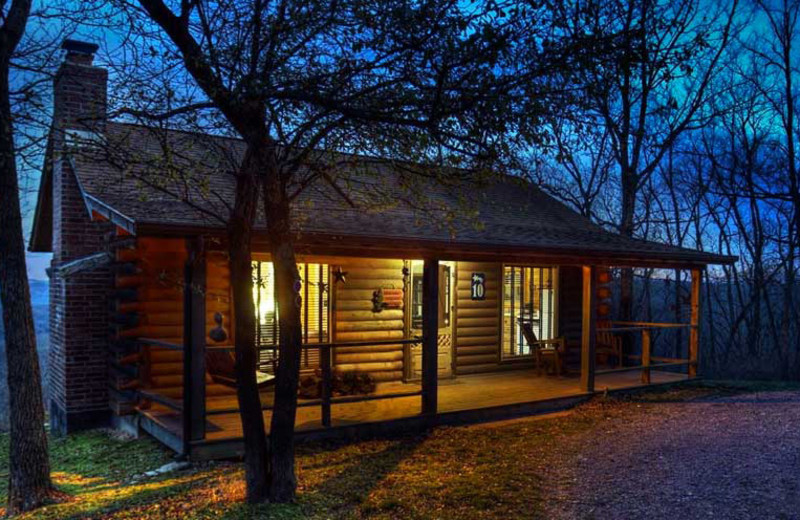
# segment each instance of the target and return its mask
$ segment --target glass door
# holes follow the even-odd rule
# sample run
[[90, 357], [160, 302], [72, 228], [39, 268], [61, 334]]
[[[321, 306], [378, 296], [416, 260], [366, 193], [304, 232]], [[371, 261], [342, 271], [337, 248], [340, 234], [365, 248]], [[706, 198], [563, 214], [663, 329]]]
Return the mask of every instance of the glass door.
[[[439, 327], [437, 335], [438, 353], [438, 369], [439, 377], [450, 377], [454, 374], [452, 370], [453, 358], [453, 298], [455, 278], [455, 262], [439, 262], [439, 292], [438, 321]], [[411, 334], [421, 336], [422, 332], [423, 307], [422, 298], [422, 282], [424, 261], [414, 259], [411, 263], [411, 316]], [[421, 346], [417, 345], [411, 351], [409, 378], [418, 380], [421, 376]]]

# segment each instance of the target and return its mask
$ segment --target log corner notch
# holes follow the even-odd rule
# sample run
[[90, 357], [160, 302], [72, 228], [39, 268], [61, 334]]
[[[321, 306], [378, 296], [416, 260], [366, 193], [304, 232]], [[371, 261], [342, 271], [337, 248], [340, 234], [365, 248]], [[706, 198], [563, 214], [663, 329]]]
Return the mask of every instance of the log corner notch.
[[581, 348], [581, 390], [589, 393], [594, 392], [595, 380], [595, 367], [596, 363], [595, 354], [596, 332], [596, 294], [595, 287], [597, 271], [597, 266], [583, 265], [582, 270], [582, 325]]
[[439, 295], [439, 259], [425, 259], [423, 269], [423, 307], [422, 311], [423, 323], [422, 362], [422, 414], [426, 416], [433, 416], [437, 413], [438, 405], [438, 313], [439, 305], [438, 301]]
[[702, 272], [700, 269], [692, 269], [691, 274], [690, 316], [690, 333], [688, 355], [689, 359], [688, 372], [688, 377], [691, 378], [697, 377], [698, 369], [699, 333], [699, 321], [700, 313], [699, 304], [701, 284]]

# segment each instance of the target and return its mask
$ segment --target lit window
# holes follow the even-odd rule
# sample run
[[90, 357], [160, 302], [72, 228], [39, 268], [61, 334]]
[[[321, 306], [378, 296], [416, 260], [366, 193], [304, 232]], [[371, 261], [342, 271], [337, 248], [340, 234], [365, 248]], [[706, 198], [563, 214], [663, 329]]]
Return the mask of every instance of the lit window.
[[[277, 355], [277, 347], [279, 343], [279, 326], [278, 307], [276, 298], [274, 269], [272, 262], [253, 262], [253, 295], [256, 312], [256, 343], [261, 348], [259, 360], [262, 369], [271, 370]], [[301, 280], [300, 295], [302, 299], [301, 316], [303, 343], [319, 343], [328, 341], [329, 308], [329, 277], [327, 264], [302, 263], [297, 265]], [[315, 349], [303, 349], [302, 368], [313, 368], [318, 366], [319, 351]]]
[[556, 333], [555, 322], [556, 288], [555, 284], [557, 269], [552, 267], [506, 266], [504, 270], [503, 287], [503, 313], [502, 354], [503, 358], [525, 357], [533, 354], [532, 342], [554, 339]]
[[412, 261], [412, 265], [411, 278], [412, 276], [411, 291], [412, 298], [411, 305], [411, 320], [413, 329], [422, 329], [423, 289], [423, 263], [418, 261]]

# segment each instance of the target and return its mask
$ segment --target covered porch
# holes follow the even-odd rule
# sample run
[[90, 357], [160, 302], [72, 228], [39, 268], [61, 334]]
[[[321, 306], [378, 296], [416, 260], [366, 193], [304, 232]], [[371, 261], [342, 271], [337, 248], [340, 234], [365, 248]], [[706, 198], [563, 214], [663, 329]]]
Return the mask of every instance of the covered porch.
[[[315, 371], [320, 380], [320, 395], [300, 400], [295, 424], [299, 438], [352, 437], [420, 430], [438, 424], [456, 424], [493, 420], [528, 414], [562, 410], [582, 402], [598, 392], [626, 391], [652, 385], [678, 383], [696, 377], [699, 291], [701, 270], [692, 268], [691, 321], [687, 323], [622, 323], [597, 319], [598, 295], [603, 296], [597, 265], [573, 266], [571, 273], [580, 273], [576, 291], [560, 293], [570, 304], [559, 307], [578, 325], [578, 336], [567, 342], [562, 331], [552, 339], [525, 338], [527, 355], [504, 362], [500, 351], [497, 362], [489, 372], [469, 373], [474, 364], [459, 368], [454, 360], [451, 374], [441, 368], [448, 359], [441, 354], [441, 299], [446, 293], [439, 278], [443, 271], [439, 259], [422, 260], [420, 292], [421, 313], [420, 334], [414, 334], [408, 319], [403, 338], [380, 340], [340, 340], [304, 343], [305, 357], [318, 360]], [[209, 377], [208, 357], [211, 352], [233, 353], [233, 345], [210, 342], [206, 292], [192, 290], [183, 292], [183, 341], [179, 343], [139, 336], [135, 341], [143, 348], [181, 353], [183, 391], [178, 395], [166, 395], [144, 388], [138, 390], [139, 404], [137, 411], [141, 427], [175, 450], [193, 458], [215, 458], [239, 455], [242, 448], [242, 432], [235, 392], [221, 392]], [[411, 351], [419, 352], [419, 377], [404, 377], [400, 380], [378, 381], [373, 391], [360, 395], [339, 395], [334, 388], [337, 351], [355, 352], [383, 347], [402, 346], [404, 364], [413, 358]], [[689, 329], [685, 358], [653, 356], [652, 332], [666, 328]], [[206, 259], [200, 241], [190, 242], [183, 287], [203, 286], [208, 283]], [[625, 333], [639, 339], [636, 352], [609, 354], [605, 340]], [[274, 401], [271, 389], [268, 385], [260, 393], [267, 435]], [[502, 283], [491, 288], [495, 298], [493, 306], [499, 330], [504, 319]], [[512, 327], [522, 335], [521, 320], [511, 318]], [[505, 332], [497, 330], [499, 345]], [[456, 282], [452, 291], [461, 290]]]

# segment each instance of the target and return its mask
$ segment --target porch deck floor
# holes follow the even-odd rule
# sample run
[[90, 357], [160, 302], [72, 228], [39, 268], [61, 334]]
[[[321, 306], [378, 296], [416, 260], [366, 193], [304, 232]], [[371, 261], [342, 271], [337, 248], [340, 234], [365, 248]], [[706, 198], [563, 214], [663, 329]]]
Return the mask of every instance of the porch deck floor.
[[[438, 409], [440, 413], [479, 409], [581, 395], [579, 376], [538, 376], [535, 370], [524, 369], [472, 375], [462, 375], [452, 379], [439, 380]], [[413, 396], [348, 403], [334, 403], [331, 408], [332, 427], [362, 423], [376, 422], [415, 416], [421, 412], [421, 397]], [[225, 413], [216, 415], [208, 415], [206, 423], [206, 439], [212, 441], [240, 438], [243, 434], [238, 413]], [[642, 386], [640, 370], [600, 375], [596, 377], [595, 390], [599, 392]], [[150, 409], [140, 412], [148, 419], [152, 420], [180, 439], [182, 431], [180, 413], [154, 404]], [[298, 407], [296, 423], [296, 431], [322, 429], [320, 404]], [[376, 394], [406, 393], [421, 389], [419, 384], [397, 382], [378, 384]], [[207, 411], [231, 409], [237, 406], [236, 395], [209, 397], [206, 401]], [[651, 374], [651, 385], [682, 381], [688, 377], [684, 374], [653, 370]], [[270, 403], [273, 397], [271, 392], [262, 392], [262, 403]], [[269, 428], [271, 412], [267, 410], [264, 414], [265, 428]]]

